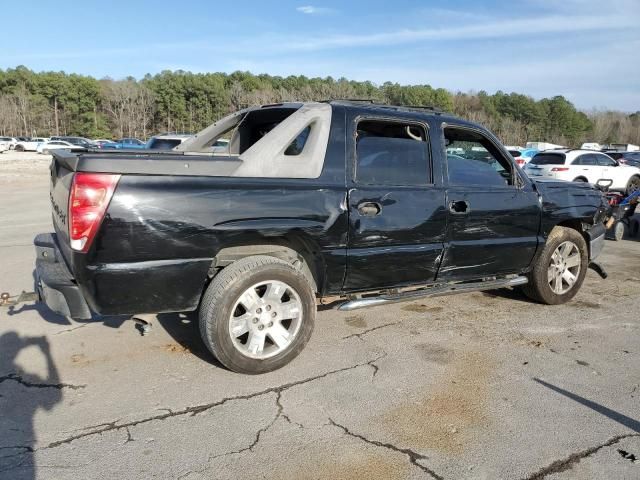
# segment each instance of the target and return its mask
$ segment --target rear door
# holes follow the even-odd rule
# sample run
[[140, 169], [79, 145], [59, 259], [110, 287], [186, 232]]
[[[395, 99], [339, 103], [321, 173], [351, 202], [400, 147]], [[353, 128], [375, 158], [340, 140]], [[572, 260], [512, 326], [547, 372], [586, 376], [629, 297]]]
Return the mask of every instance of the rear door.
[[448, 216], [445, 252], [437, 280], [464, 280], [511, 273], [519, 273], [529, 265], [537, 249], [541, 210], [538, 196], [529, 181], [520, 174], [511, 161], [494, 140], [481, 131], [467, 127], [448, 124], [444, 128], [444, 140], [447, 150], [459, 152], [447, 155], [447, 179], [446, 200], [448, 208]]
[[348, 151], [350, 160], [348, 186], [349, 229], [347, 271], [344, 287], [346, 291], [369, 290], [405, 285], [426, 283], [434, 280], [442, 253], [445, 232], [446, 212], [444, 205], [444, 191], [441, 181], [441, 171], [439, 165], [435, 170], [432, 159], [428, 124], [409, 118], [359, 117], [354, 115], [347, 121], [352, 135], [348, 135]]
[[590, 153], [586, 153], [575, 158], [570, 165], [573, 178], [571, 180], [586, 178], [591, 183], [596, 183], [598, 179], [603, 178], [603, 173], [602, 169], [598, 164], [596, 156]]

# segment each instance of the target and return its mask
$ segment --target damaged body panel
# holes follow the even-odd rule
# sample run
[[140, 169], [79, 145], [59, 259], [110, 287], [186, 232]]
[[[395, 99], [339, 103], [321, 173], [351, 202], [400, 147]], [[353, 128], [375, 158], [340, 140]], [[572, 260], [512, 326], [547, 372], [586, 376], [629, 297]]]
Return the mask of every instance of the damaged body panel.
[[[500, 285], [516, 285], [527, 275], [554, 227], [567, 224], [583, 233], [593, 253], [601, 248], [599, 227], [605, 211], [601, 193], [589, 185], [529, 180], [490, 133], [476, 125], [426, 110], [344, 102], [291, 103], [248, 108], [220, 120], [170, 152], [89, 152], [81, 154], [55, 152], [51, 167], [51, 197], [55, 234], [47, 239], [52, 255], [90, 310], [102, 314], [132, 314], [195, 310], [207, 286], [229, 264], [252, 255], [274, 256], [292, 265], [303, 274], [319, 297], [438, 284], [444, 292], [444, 284], [493, 278]], [[71, 197], [78, 194], [80, 177], [92, 181], [113, 180], [115, 186], [88, 243], [74, 243], [71, 225], [76, 219]], [[226, 153], [213, 152], [210, 147], [222, 136], [231, 137]]]

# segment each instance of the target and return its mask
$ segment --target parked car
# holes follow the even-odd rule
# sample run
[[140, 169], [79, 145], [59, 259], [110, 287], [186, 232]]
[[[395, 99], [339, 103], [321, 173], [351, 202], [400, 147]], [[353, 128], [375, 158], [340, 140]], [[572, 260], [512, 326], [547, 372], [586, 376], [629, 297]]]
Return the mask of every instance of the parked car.
[[[297, 356], [309, 339], [314, 325], [318, 297], [345, 296], [341, 309], [346, 310], [446, 294], [519, 286], [532, 298], [547, 304], [564, 304], [577, 293], [592, 262], [604, 246], [606, 201], [601, 191], [590, 185], [527, 178], [494, 136], [481, 126], [433, 111], [344, 101], [323, 103], [289, 103], [248, 108], [220, 120], [170, 152], [54, 152], [50, 194], [55, 232], [36, 236], [36, 281], [41, 298], [52, 310], [77, 319], [91, 319], [91, 311], [106, 315], [199, 310], [201, 336], [213, 355], [231, 370], [255, 374], [277, 369]], [[212, 154], [211, 145], [232, 129], [227, 157]], [[465, 155], [444, 155], [447, 146], [459, 149]]]
[[0, 139], [0, 153], [2, 153], [5, 151], [9, 150], [9, 142], [5, 141], [4, 141]]
[[17, 138], [13, 137], [0, 137], [0, 142], [6, 142], [9, 147], [9, 149], [13, 149], [18, 142]]
[[48, 154], [54, 150], [80, 151], [86, 150], [87, 148], [80, 145], [75, 145], [69, 142], [64, 141], [60, 140], [53, 140], [47, 142], [39, 143], [37, 147], [37, 153], [44, 154]]
[[620, 151], [606, 151], [605, 154], [622, 164], [625, 164], [636, 167], [640, 167], [640, 152], [632, 151], [618, 152]]
[[532, 147], [531, 148], [523, 149], [519, 151], [519, 155], [515, 157], [517, 164], [522, 167], [531, 161], [534, 155], [540, 151]]
[[146, 143], [142, 141], [135, 138], [124, 138], [111, 142], [106, 142], [101, 145], [100, 148], [107, 149], [142, 149], [146, 148]]
[[640, 189], [640, 169], [632, 166], [621, 164], [609, 156], [602, 153], [588, 150], [570, 150], [565, 149], [541, 152], [535, 155], [533, 159], [526, 165], [524, 171], [532, 178], [543, 177], [576, 182], [587, 182], [595, 184], [601, 179], [613, 180], [610, 189], [628, 194]]
[[55, 140], [67, 142], [80, 147], [88, 149], [94, 148], [98, 148], [96, 144], [92, 141], [88, 139], [83, 137], [67, 136], [56, 136], [51, 138], [51, 140]]
[[44, 143], [50, 140], [48, 138], [40, 137], [36, 137], [31, 139], [28, 141], [21, 141], [16, 144], [14, 148], [17, 151], [37, 151], [37, 148], [40, 143]]
[[184, 142], [192, 137], [194, 135], [186, 134], [161, 134], [151, 138], [146, 145], [146, 148], [153, 150], [171, 150]]

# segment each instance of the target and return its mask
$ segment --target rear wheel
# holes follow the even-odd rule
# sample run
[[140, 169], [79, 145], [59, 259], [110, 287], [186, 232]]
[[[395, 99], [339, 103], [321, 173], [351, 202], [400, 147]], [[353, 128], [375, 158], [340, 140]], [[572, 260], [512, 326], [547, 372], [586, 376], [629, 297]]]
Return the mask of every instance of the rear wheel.
[[626, 194], [627, 196], [640, 190], [640, 177], [638, 176], [632, 176], [627, 185]]
[[531, 298], [540, 302], [552, 305], [565, 303], [575, 296], [584, 280], [589, 262], [586, 242], [580, 233], [573, 229], [565, 227], [555, 227], [550, 234], [543, 250], [529, 276], [529, 283], [523, 286], [524, 293]]
[[24, 146], [22, 145], [16, 145], [15, 147], [15, 151], [22, 152], [24, 151]]
[[254, 256], [239, 260], [222, 270], [209, 285], [202, 300], [199, 313], [201, 336], [212, 354], [229, 369], [240, 373], [257, 374], [277, 369], [288, 363], [299, 354], [309, 340], [314, 325], [316, 309], [314, 292], [304, 274], [285, 261], [270, 256]]

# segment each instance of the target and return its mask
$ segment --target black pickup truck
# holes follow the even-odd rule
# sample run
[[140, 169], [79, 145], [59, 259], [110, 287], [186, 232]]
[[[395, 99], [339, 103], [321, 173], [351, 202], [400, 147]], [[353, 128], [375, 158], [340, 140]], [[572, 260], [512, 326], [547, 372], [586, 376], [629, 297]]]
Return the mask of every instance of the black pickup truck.
[[[55, 233], [41, 234], [35, 239], [37, 288], [41, 298], [53, 311], [81, 320], [100, 315], [198, 311], [202, 338], [214, 356], [231, 370], [255, 374], [279, 368], [294, 358], [306, 344], [313, 330], [317, 301], [327, 297], [344, 297], [341, 309], [346, 310], [430, 296], [504, 287], [519, 287], [534, 300], [552, 305], [567, 302], [576, 294], [592, 261], [603, 249], [606, 203], [601, 192], [592, 185], [551, 181], [532, 181], [521, 171], [496, 137], [480, 126], [433, 110], [343, 101], [320, 103], [289, 103], [248, 108], [220, 120], [171, 152], [134, 151], [69, 153], [57, 151], [51, 164], [51, 200]], [[231, 138], [226, 152], [213, 151], [211, 146], [221, 137]]]

